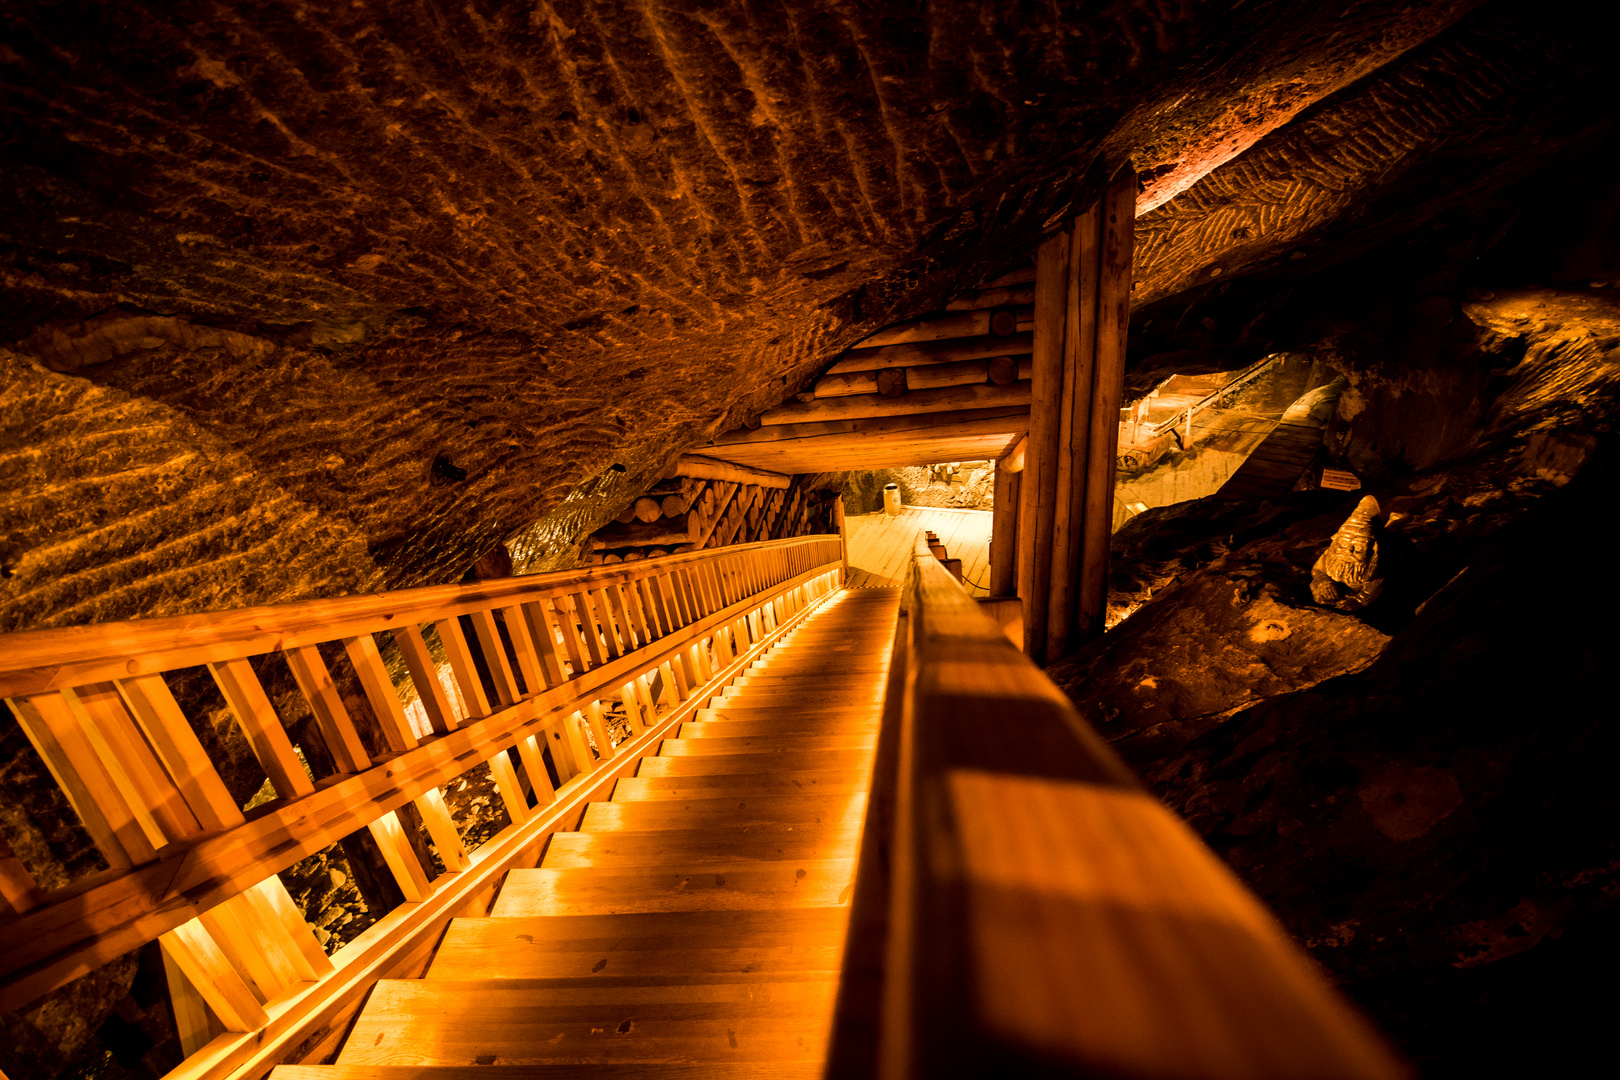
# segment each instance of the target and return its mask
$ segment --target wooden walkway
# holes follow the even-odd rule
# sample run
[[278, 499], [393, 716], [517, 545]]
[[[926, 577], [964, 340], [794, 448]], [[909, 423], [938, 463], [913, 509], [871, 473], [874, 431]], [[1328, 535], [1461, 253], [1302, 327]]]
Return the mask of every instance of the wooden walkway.
[[1263, 499], [1278, 498], [1287, 494], [1316, 457], [1322, 446], [1323, 433], [1321, 428], [1310, 424], [1280, 423], [1260, 444], [1217, 492], [1218, 497]]
[[274, 1080], [373, 1080], [460, 1076], [475, 1065], [486, 1080], [515, 1076], [712, 1077], [819, 1078], [824, 1065], [899, 598], [897, 590], [845, 591], [774, 647], [616, 787], [611, 802], [589, 805], [578, 832], [554, 834], [539, 869], [510, 871], [489, 917], [453, 920], [424, 979], [380, 981], [332, 1066], [280, 1066]]
[[914, 552], [918, 532], [928, 530], [935, 532], [952, 558], [962, 558], [964, 582], [972, 596], [989, 596], [989, 549], [992, 513], [988, 511], [904, 507], [898, 516], [879, 513], [847, 518], [849, 569], [848, 586], [852, 588], [901, 587]]

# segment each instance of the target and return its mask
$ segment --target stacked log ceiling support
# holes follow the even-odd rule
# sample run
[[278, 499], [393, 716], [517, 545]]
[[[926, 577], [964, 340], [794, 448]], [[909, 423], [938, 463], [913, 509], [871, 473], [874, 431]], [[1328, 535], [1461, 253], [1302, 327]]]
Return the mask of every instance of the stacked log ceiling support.
[[1136, 191], [1134, 177], [1123, 171], [1108, 187], [1099, 203], [1075, 219], [1072, 230], [1047, 241], [1038, 252], [1035, 284], [1030, 429], [1019, 489], [1016, 578], [1023, 609], [1025, 651], [1040, 664], [1103, 632], [1117, 445], [1131, 286], [1130, 268]]
[[1062, 232], [1042, 245], [1036, 255], [1032, 396], [1027, 454], [1021, 489], [1018, 572], [1026, 650], [1038, 663], [1044, 659], [1049, 601], [1052, 532], [1056, 497], [1056, 463], [1060, 433], [1059, 406], [1063, 375], [1063, 331], [1070, 236]]
[[1114, 179], [1105, 193], [1102, 209], [1096, 361], [1084, 500], [1084, 530], [1081, 554], [1077, 623], [1081, 642], [1102, 635], [1105, 624], [1108, 562], [1111, 543], [1118, 435], [1118, 418], [1122, 400], [1132, 282], [1132, 261], [1137, 187], [1134, 176], [1127, 172]]

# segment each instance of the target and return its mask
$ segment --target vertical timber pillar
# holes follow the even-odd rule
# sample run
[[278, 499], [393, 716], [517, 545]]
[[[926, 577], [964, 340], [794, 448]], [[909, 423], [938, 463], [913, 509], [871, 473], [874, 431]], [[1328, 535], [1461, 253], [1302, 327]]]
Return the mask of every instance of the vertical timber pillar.
[[1087, 462], [1078, 616], [1080, 640], [1088, 640], [1103, 634], [1106, 613], [1108, 561], [1111, 541], [1118, 433], [1131, 295], [1136, 183], [1134, 172], [1125, 169], [1111, 181], [1103, 198], [1095, 375]]
[[1017, 594], [1017, 561], [1019, 498], [1021, 483], [1022, 459], [1016, 451], [995, 463], [989, 591], [992, 597], [1011, 597]]
[[1100, 202], [1075, 219], [1071, 236], [1066, 287], [1062, 390], [1059, 402], [1059, 428], [1056, 473], [1057, 490], [1052, 543], [1050, 593], [1046, 649], [1047, 661], [1059, 659], [1078, 639], [1079, 579], [1095, 363], [1101, 214]]
[[1060, 432], [1059, 413], [1063, 373], [1063, 340], [1067, 283], [1069, 236], [1062, 232], [1039, 247], [1036, 263], [1030, 427], [1021, 491], [1021, 517], [1018, 530], [1019, 594], [1022, 600], [1025, 651], [1037, 664], [1045, 661], [1053, 529], [1057, 491], [1057, 461]]

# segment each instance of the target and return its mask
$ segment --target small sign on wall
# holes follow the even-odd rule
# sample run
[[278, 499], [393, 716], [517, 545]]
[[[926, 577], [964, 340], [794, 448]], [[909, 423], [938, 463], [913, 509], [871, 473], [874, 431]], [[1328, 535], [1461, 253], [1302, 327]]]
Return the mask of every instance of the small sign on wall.
[[1320, 480], [1320, 488], [1326, 490], [1352, 491], [1361, 488], [1361, 482], [1355, 474], [1347, 471], [1328, 468], [1324, 468]]

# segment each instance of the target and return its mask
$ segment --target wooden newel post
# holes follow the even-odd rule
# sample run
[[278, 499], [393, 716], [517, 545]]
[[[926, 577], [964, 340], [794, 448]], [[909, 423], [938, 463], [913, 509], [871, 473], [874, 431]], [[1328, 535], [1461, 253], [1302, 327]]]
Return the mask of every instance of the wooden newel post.
[[842, 556], [842, 576], [840, 580], [841, 585], [847, 583], [849, 575], [848, 562], [848, 540], [843, 497], [841, 493], [834, 499], [833, 510], [833, 521], [840, 538], [840, 545]]
[[1053, 530], [1057, 495], [1057, 460], [1060, 431], [1059, 405], [1063, 378], [1063, 329], [1066, 304], [1069, 236], [1061, 234], [1044, 243], [1037, 252], [1035, 289], [1030, 428], [1021, 489], [1021, 510], [1018, 531], [1018, 593], [1022, 601], [1025, 650], [1038, 664], [1045, 659]]
[[1118, 433], [1131, 298], [1136, 179], [1128, 169], [1112, 180], [1103, 199], [1095, 376], [1086, 475], [1084, 535], [1081, 554], [1078, 622], [1080, 641], [1102, 635], [1106, 611], [1108, 562], [1112, 528]]
[[992, 597], [1009, 597], [1017, 595], [1017, 535], [1021, 466], [1016, 472], [1012, 468], [1010, 459], [1013, 455], [996, 462], [994, 483], [989, 592]]

